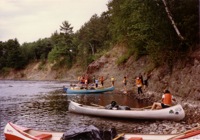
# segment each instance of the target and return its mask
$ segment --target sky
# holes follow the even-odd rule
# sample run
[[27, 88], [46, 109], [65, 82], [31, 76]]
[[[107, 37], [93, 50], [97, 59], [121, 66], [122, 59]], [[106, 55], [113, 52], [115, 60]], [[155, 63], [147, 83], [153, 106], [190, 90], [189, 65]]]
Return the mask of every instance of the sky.
[[85, 23], [89, 21], [92, 15], [96, 14], [100, 17], [101, 13], [107, 11], [108, 0], [0, 0], [0, 41], [6, 41], [10, 39], [15, 39], [16, 37], [20, 44], [27, 42], [31, 42], [36, 41], [43, 38], [49, 37], [56, 31], [60, 32], [60, 27], [64, 21], [68, 21], [71, 26], [74, 32], [80, 29], [81, 26]]

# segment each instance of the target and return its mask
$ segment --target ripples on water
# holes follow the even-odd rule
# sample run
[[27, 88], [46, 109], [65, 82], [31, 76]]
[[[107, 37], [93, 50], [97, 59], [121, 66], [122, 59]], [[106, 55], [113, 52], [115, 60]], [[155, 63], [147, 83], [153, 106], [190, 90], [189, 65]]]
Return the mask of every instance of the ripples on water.
[[65, 131], [73, 127], [84, 125], [89, 125], [90, 121], [93, 120], [103, 121], [107, 118], [102, 118], [70, 113], [67, 112], [68, 100], [72, 100], [84, 104], [88, 104], [93, 103], [103, 105], [103, 106], [108, 104], [114, 100], [121, 105], [126, 105], [132, 107], [140, 107], [141, 103], [121, 94], [114, 94], [114, 92], [94, 95], [95, 94], [87, 95], [68, 95], [64, 92], [62, 90], [63, 85], [69, 88], [69, 83], [64, 82], [50, 81], [20, 81], [4, 80], [0, 80], [0, 121], [1, 125], [0, 130], [0, 139], [4, 140], [3, 130], [7, 122], [13, 122], [20, 125], [41, 130]]

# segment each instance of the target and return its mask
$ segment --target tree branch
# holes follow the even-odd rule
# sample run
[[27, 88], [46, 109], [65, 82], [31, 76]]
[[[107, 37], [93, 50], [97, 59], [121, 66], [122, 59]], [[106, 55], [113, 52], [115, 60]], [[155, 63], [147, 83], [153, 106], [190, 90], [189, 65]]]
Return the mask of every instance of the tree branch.
[[176, 24], [173, 19], [168, 8], [165, 0], [162, 0], [163, 3], [165, 7], [165, 10], [169, 19], [170, 19], [171, 23], [175, 30], [178, 36], [181, 40], [184, 40], [184, 38], [179, 31], [179, 30], [176, 25]]

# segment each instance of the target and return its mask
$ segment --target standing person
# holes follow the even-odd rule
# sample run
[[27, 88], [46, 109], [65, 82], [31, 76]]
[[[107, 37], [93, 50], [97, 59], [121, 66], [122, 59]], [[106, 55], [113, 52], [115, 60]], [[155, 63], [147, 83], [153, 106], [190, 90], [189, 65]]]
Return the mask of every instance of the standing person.
[[99, 83], [98, 79], [95, 79], [95, 84], [97, 89], [98, 87], [98, 81]]
[[101, 75], [100, 80], [101, 85], [103, 88], [104, 82], [104, 77], [102, 76]]
[[151, 75], [152, 74], [148, 74], [147, 73], [146, 78], [144, 81], [144, 88], [145, 90], [148, 86], [148, 80], [150, 79]]
[[151, 109], [153, 110], [154, 109], [158, 109], [167, 108], [171, 106], [172, 104], [172, 100], [176, 101], [172, 95], [169, 90], [165, 90], [163, 95], [162, 96], [162, 102], [161, 103], [157, 102], [154, 102]]
[[143, 77], [141, 73], [140, 72], [139, 77], [141, 80], [142, 84], [144, 84]]
[[88, 76], [86, 76], [85, 81], [85, 88], [88, 89], [88, 82], [89, 84], [88, 80]]
[[124, 94], [128, 93], [127, 92], [127, 87], [126, 89], [127, 81], [127, 77], [125, 75], [123, 80], [124, 88]]
[[92, 78], [93, 84], [95, 83], [95, 78], [96, 80], [95, 76], [94, 74]]
[[85, 77], [83, 75], [81, 78], [81, 83], [82, 85], [85, 84]]
[[114, 85], [115, 79], [112, 75], [111, 79], [111, 83], [113, 87]]
[[78, 76], [78, 84], [82, 83], [81, 82], [81, 76]]
[[138, 90], [138, 94], [143, 93], [142, 89], [142, 85], [143, 85], [142, 81], [138, 76], [136, 79], [136, 85]]

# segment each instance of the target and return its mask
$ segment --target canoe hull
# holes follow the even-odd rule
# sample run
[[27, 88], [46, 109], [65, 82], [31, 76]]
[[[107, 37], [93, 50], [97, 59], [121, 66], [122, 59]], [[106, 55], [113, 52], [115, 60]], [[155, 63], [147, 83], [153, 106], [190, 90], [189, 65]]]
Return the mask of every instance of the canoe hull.
[[106, 92], [113, 91], [115, 89], [114, 86], [110, 87], [101, 89], [87, 90], [85, 89], [81, 90], [77, 90], [68, 88], [64, 88], [64, 90], [65, 90], [67, 94], [100, 94]]
[[146, 119], [165, 120], [171, 120], [178, 121], [182, 120], [185, 116], [185, 113], [181, 105], [178, 105], [171, 107], [159, 110], [110, 110], [103, 108], [96, 107], [83, 105], [70, 101], [69, 103], [68, 110], [71, 112], [83, 114], [88, 115], [100, 116], [107, 117], [125, 118], [136, 119]]

